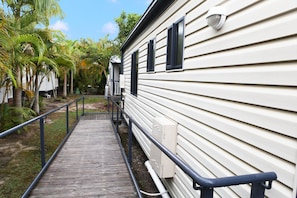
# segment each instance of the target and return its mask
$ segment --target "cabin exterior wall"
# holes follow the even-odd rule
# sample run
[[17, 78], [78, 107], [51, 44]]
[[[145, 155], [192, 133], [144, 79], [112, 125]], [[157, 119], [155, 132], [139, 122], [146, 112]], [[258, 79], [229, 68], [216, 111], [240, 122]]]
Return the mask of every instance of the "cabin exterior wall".
[[0, 90], [0, 104], [7, 103], [8, 103], [9, 99], [13, 98], [13, 89], [11, 85], [8, 89], [7, 91], [6, 88], [7, 87], [1, 87]]
[[[58, 88], [58, 79], [55, 74], [54, 72], [50, 72], [47, 76], [44, 76], [40, 75], [38, 79], [39, 81], [40, 82], [41, 82], [40, 86], [40, 90], [38, 91], [42, 91], [46, 92], [54, 90]], [[42, 83], [41, 81], [42, 79]]]
[[[47, 76], [39, 75], [38, 78], [39, 83], [41, 82], [39, 91], [42, 92], [46, 92], [53, 91], [57, 89], [59, 85], [58, 82], [58, 78], [57, 78], [55, 73], [54, 72], [50, 72]], [[1, 87], [0, 90], [0, 104], [9, 102], [8, 101], [8, 100], [13, 98], [13, 86], [9, 86], [7, 91], [6, 88], [7, 87]], [[27, 87], [27, 83], [26, 76], [23, 76], [22, 80], [23, 84], [23, 87], [26, 87], [26, 89], [30, 90], [34, 89], [31, 87]], [[4, 96], [5, 93], [5, 98]]]
[[117, 56], [113, 56], [110, 58], [108, 70], [107, 83], [105, 89], [105, 93], [108, 95], [114, 96], [119, 95], [121, 94], [120, 81], [120, 73], [121, 61], [119, 57]]
[[116, 63], [110, 63], [109, 68], [108, 84], [109, 88], [109, 94], [112, 96], [116, 95], [120, 95], [120, 64]]
[[[261, 172], [275, 171], [278, 176], [277, 181], [273, 182], [272, 189], [265, 192], [267, 197], [296, 197], [297, 179], [297, 45], [297, 30], [296, 26], [297, 16], [297, 1], [291, 0], [260, 1], [254, 0], [236, 1], [210, 0], [204, 1], [176, 0], [152, 23], [140, 34], [134, 37], [132, 42], [122, 50], [123, 56], [122, 61], [125, 84], [124, 100], [125, 104], [125, 111], [146, 129], [151, 132], [154, 118], [162, 116], [170, 119], [178, 123], [177, 136], [176, 154], [203, 176], [212, 178]], [[184, 22], [184, 45], [182, 69], [166, 70], [167, 40], [168, 27], [182, 18]], [[163, 181], [173, 197], [198, 197], [200, 192], [192, 189], [192, 181], [176, 166], [175, 175], [172, 179], [164, 179]], [[208, 10], [217, 5], [225, 7], [228, 17], [226, 22], [221, 30], [216, 31], [207, 26], [205, 17]], [[215, 197], [249, 197], [250, 185], [228, 187], [215, 189]], [[131, 74], [132, 54], [138, 51], [138, 65], [137, 94], [131, 94]], [[147, 63], [148, 41], [155, 39], [155, 63], [154, 71], [147, 72]], [[134, 128], [134, 134], [147, 156], [150, 157], [150, 142]]]

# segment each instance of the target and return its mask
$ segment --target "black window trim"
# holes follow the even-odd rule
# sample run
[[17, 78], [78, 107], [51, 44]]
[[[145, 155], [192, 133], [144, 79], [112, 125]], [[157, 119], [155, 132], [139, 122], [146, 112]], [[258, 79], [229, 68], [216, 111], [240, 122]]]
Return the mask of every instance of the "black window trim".
[[148, 41], [147, 56], [147, 72], [154, 72], [155, 68], [155, 46], [156, 48], [155, 44], [155, 42], [156, 44], [155, 39], [152, 39]]
[[131, 87], [130, 93], [135, 96], [137, 96], [138, 82], [138, 53], [139, 53], [137, 49], [136, 51], [132, 53], [131, 58], [131, 84], [130, 89]]
[[[167, 40], [167, 49], [166, 66], [166, 70], [170, 70], [181, 69], [183, 68], [183, 60], [184, 42], [184, 21], [184, 17], [183, 17], [177, 21], [170, 26], [168, 27], [167, 31], [168, 35]], [[183, 33], [182, 52], [181, 57], [182, 55], [182, 60], [181, 64], [176, 64], [177, 60], [176, 56], [173, 55], [178, 53], [178, 36], [177, 27], [179, 23], [183, 22]], [[170, 32], [171, 30], [171, 36], [169, 32]]]

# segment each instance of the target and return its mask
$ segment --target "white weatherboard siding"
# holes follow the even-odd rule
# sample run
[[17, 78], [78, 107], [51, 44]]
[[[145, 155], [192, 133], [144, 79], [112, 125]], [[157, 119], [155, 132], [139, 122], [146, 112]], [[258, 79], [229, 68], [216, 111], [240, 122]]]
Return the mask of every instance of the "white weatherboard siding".
[[[44, 76], [40, 75], [38, 81], [39, 79], [39, 83], [41, 82], [40, 87], [40, 91], [44, 91], [46, 92], [54, 90], [58, 87], [58, 82], [56, 76], [54, 72], [51, 72], [47, 75], [49, 76]], [[40, 81], [42, 80], [42, 82]]]
[[[275, 198], [284, 197], [295, 198], [297, 185], [297, 51], [297, 0], [274, 0], [268, 1], [246, 0], [242, 1], [232, 0], [226, 1], [218, 0], [196, 1], [177, 0], [170, 7], [142, 32], [124, 52], [123, 63], [125, 79], [125, 110], [147, 130], [151, 132], [153, 119], [160, 116], [164, 116], [178, 122], [177, 155], [193, 167], [197, 172], [203, 176], [212, 178], [261, 172], [275, 171], [279, 179], [273, 182], [272, 189], [265, 191], [266, 196]], [[183, 16], [185, 21], [184, 60], [182, 70], [174, 72], [166, 72], [167, 28]], [[192, 189], [192, 181], [177, 167], [175, 177], [163, 181], [173, 197], [198, 197], [200, 192]], [[229, 14], [226, 23], [220, 31], [216, 31], [207, 26], [205, 16], [208, 10], [217, 5], [223, 5]], [[215, 188], [214, 197], [249, 197], [250, 186], [244, 185], [227, 188]], [[137, 97], [130, 95], [131, 55], [135, 50], [139, 50], [138, 92]], [[151, 39], [156, 39], [156, 48], [155, 73], [146, 73], [147, 55], [147, 42]], [[135, 129], [135, 135], [145, 152], [149, 156], [150, 142]]]
[[11, 85], [7, 91], [6, 88], [7, 87], [0, 87], [0, 104], [5, 103], [7, 103], [9, 99], [11, 99], [13, 96], [13, 88]]

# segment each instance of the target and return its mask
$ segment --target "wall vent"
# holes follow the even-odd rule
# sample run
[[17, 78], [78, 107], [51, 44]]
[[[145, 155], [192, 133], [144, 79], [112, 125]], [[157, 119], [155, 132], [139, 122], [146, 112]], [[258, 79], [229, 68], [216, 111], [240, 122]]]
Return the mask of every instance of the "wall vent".
[[[167, 148], [174, 153], [176, 152], [176, 149], [177, 123], [167, 118], [163, 117], [156, 117], [153, 121], [152, 134], [154, 138], [155, 138]], [[174, 176], [175, 172], [174, 168], [175, 164], [160, 150], [152, 143], [150, 149], [150, 162], [154, 170], [158, 175], [161, 178], [170, 178]]]

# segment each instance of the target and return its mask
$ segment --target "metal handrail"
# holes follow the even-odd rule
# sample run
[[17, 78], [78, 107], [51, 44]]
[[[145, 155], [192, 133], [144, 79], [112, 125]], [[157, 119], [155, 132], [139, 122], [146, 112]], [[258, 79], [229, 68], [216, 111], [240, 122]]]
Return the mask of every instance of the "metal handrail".
[[[200, 198], [213, 198], [213, 191], [215, 187], [224, 187], [236, 185], [247, 184], [252, 184], [251, 189], [251, 198], [260, 198], [264, 197], [265, 189], [271, 189], [272, 185], [272, 181], [277, 179], [277, 176], [275, 172], [269, 172], [250, 174], [234, 176], [215, 178], [207, 178], [203, 177], [199, 174], [190, 166], [168, 149], [164, 146], [139, 124], [138, 124], [136, 120], [131, 117], [111, 98], [112, 103], [116, 105], [117, 109], [117, 116], [119, 111], [129, 119], [129, 138], [128, 159], [131, 164], [132, 158], [132, 146], [129, 144], [132, 144], [132, 133], [133, 135], [132, 126], [133, 124], [153, 143], [164, 153], [180, 168], [193, 180], [193, 189], [202, 191], [201, 192]], [[118, 131], [118, 120], [117, 121], [117, 133]], [[113, 110], [111, 118], [113, 119]], [[117, 119], [119, 119], [118, 115]]]
[[5, 131], [0, 133], [0, 138], [3, 138], [9, 135], [26, 126], [36, 121], [46, 117], [51, 114], [67, 106], [69, 106], [73, 104], [74, 102], [78, 103], [80, 100], [84, 101], [84, 96], [83, 96], [79, 98], [62, 106], [58, 107], [47, 112], [43, 114], [33, 118], [27, 121], [16, 126]]
[[[0, 133], [0, 138], [3, 138], [18, 131], [20, 129], [34, 122], [39, 120], [40, 126], [40, 146], [41, 166], [41, 170], [27, 189], [22, 196], [22, 198], [24, 198], [28, 197], [31, 192], [41, 178], [44, 174], [59, 152], [60, 151], [78, 122], [80, 117], [84, 115], [84, 96], [83, 96], [79, 98], [62, 106], [56, 108], [34, 118], [30, 120], [16, 126], [5, 131]], [[66, 135], [60, 144], [51, 156], [47, 162], [45, 158], [45, 154], [44, 133], [44, 121], [47, 116], [55, 112], [56, 112], [65, 107], [66, 107]], [[73, 104], [74, 103], [76, 103], [76, 121], [71, 129], [69, 127], [69, 106]], [[82, 100], [82, 111], [81, 115], [78, 115], [78, 102]]]

